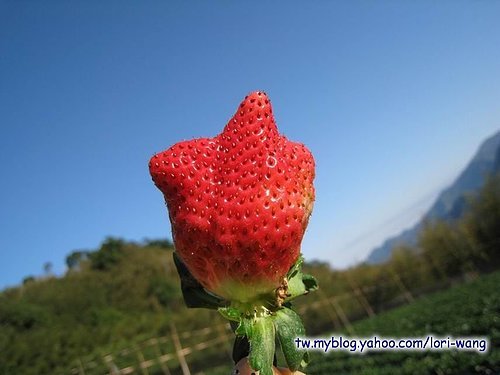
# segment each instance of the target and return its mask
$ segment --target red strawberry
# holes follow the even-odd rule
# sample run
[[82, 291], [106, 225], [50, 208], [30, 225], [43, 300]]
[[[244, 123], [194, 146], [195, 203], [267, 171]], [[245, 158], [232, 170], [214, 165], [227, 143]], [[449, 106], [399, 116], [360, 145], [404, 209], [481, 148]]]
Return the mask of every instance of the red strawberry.
[[304, 145], [292, 142], [278, 133], [269, 99], [264, 92], [254, 92], [246, 97], [221, 134], [213, 138], [202, 138], [178, 143], [151, 158], [149, 165], [151, 175], [156, 186], [163, 192], [169, 212], [176, 251], [194, 277], [207, 289], [224, 298], [244, 302], [251, 301], [261, 294], [271, 292], [280, 286], [286, 273], [299, 257], [301, 243], [313, 205], [314, 197], [314, 158]]

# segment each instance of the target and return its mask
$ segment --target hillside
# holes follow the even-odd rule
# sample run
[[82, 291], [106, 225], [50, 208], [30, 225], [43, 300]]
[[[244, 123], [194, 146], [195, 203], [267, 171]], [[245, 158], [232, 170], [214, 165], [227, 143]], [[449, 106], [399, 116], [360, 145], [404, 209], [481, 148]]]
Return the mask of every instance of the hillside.
[[405, 230], [397, 236], [389, 238], [380, 246], [372, 250], [367, 258], [367, 262], [373, 264], [380, 263], [388, 260], [393, 250], [400, 245], [416, 245], [418, 234], [422, 229], [425, 222], [438, 219], [447, 220], [455, 220], [461, 216], [465, 210], [467, 194], [473, 193], [480, 189], [486, 176], [500, 170], [500, 131], [483, 142], [470, 162], [454, 182], [451, 186], [442, 191], [432, 206], [419, 222], [412, 227]]
[[109, 238], [95, 251], [71, 253], [66, 260], [71, 267], [63, 278], [47, 277], [35, 280], [29, 279], [20, 287], [9, 289], [0, 294], [0, 374], [50, 374], [67, 373], [77, 359], [104, 353], [125, 347], [145, 339], [158, 336], [170, 331], [172, 322], [185, 329], [194, 329], [205, 326], [208, 319], [213, 320], [214, 316], [203, 310], [187, 310], [184, 306], [178, 284], [178, 278], [172, 260], [172, 247], [167, 241], [155, 241], [145, 244], [134, 244], [117, 239]]

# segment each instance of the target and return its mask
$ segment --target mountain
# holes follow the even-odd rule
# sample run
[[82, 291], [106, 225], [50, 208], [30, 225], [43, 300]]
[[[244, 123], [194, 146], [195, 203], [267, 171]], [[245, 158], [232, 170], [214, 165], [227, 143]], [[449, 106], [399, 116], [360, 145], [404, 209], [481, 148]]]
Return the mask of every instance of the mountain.
[[366, 261], [371, 264], [380, 263], [389, 259], [394, 248], [405, 244], [412, 245], [416, 244], [419, 232], [426, 221], [437, 219], [454, 220], [460, 217], [466, 208], [467, 204], [466, 194], [472, 193], [480, 189], [484, 182], [485, 176], [500, 170], [500, 131], [484, 141], [473, 158], [451, 186], [442, 191], [433, 205], [418, 223], [412, 227], [405, 230], [397, 236], [388, 239], [380, 246], [372, 250]]

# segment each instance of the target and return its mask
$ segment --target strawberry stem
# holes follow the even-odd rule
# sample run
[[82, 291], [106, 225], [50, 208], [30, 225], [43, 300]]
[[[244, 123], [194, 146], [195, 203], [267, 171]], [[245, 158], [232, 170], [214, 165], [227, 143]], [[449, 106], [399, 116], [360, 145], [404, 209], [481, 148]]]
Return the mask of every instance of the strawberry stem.
[[291, 308], [291, 301], [318, 288], [316, 280], [310, 275], [303, 274], [301, 270], [303, 262], [302, 257], [292, 266], [279, 287], [269, 293], [259, 295], [253, 300], [244, 302], [238, 301], [228, 301], [206, 290], [192, 275], [174, 251], [174, 260], [181, 279], [181, 288], [185, 302], [188, 307], [217, 309], [222, 316], [230, 321], [236, 336], [233, 352], [233, 359], [236, 363], [242, 358], [248, 356], [252, 368], [264, 375], [272, 375], [273, 360], [275, 360], [275, 344], [279, 344], [289, 368], [294, 371], [308, 363], [308, 352], [298, 350], [294, 344], [294, 338], [305, 336], [305, 330], [300, 318]]

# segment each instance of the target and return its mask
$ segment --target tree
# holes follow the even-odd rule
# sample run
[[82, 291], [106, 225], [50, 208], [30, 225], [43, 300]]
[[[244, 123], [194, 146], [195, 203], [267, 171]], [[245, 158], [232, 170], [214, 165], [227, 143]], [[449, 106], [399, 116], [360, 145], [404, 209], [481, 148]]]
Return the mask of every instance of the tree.
[[470, 204], [470, 209], [463, 221], [463, 225], [464, 229], [475, 243], [478, 252], [484, 267], [490, 269], [496, 268], [500, 263], [498, 259], [498, 254], [500, 250], [500, 173], [488, 177], [484, 186], [476, 197]]
[[89, 258], [91, 262], [91, 267], [98, 270], [107, 270], [118, 262], [122, 256], [124, 248], [126, 244], [124, 240], [112, 237], [108, 237], [103, 243], [98, 251], [89, 254]]
[[43, 266], [43, 269], [46, 276], [50, 276], [52, 274], [53, 264], [50, 262], [45, 262]]
[[76, 250], [78, 251], [74, 251], [67, 256], [66, 259], [66, 263], [67, 267], [71, 270], [79, 268], [80, 264], [83, 260], [87, 259], [89, 253], [90, 252], [86, 251]]

